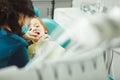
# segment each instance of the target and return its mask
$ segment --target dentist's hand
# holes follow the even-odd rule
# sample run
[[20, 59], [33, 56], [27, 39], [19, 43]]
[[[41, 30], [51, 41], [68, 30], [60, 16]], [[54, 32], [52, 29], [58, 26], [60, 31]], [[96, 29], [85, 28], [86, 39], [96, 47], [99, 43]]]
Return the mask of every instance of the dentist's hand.
[[40, 38], [37, 38], [35, 33], [28, 31], [23, 35], [23, 38], [27, 40], [28, 41], [35, 40], [35, 41], [39, 39]]
[[38, 41], [39, 42], [40, 42], [44, 41], [49, 40], [49, 35], [48, 34], [44, 34], [43, 37], [42, 35]]

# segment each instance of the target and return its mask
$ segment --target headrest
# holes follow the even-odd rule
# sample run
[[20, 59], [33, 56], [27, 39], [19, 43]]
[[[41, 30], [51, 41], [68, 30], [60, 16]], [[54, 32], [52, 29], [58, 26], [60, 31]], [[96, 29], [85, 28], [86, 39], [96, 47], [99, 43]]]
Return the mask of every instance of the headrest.
[[45, 24], [48, 29], [48, 32], [49, 36], [58, 26], [59, 28], [59, 24], [58, 24], [53, 20], [49, 18], [42, 18], [42, 20]]

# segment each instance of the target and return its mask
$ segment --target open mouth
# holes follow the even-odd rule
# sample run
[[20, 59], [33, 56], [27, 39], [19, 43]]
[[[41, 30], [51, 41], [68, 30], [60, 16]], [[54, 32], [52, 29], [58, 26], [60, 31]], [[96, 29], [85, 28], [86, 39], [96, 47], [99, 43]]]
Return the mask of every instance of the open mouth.
[[40, 32], [34, 32], [39, 35], [40, 35]]
[[40, 36], [40, 32], [33, 32], [36, 34], [35, 37], [39, 37]]

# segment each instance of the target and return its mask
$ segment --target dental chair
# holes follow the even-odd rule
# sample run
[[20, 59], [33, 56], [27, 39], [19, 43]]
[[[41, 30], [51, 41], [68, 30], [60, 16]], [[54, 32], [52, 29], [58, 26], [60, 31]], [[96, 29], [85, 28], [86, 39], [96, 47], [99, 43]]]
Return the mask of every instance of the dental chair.
[[[114, 46], [112, 43], [111, 47], [108, 48], [111, 49], [117, 45]], [[110, 63], [109, 64], [109, 59], [108, 61], [108, 67], [110, 65], [111, 61], [110, 60]], [[70, 15], [71, 20], [69, 21], [73, 21], [73, 19]], [[109, 56], [111, 55], [111, 53], [107, 53], [108, 55]], [[106, 58], [109, 58], [111, 60], [111, 58], [113, 56], [109, 57]], [[111, 68], [113, 72], [114, 72], [114, 69]], [[114, 77], [114, 73], [110, 73], [113, 74]], [[70, 52], [73, 53], [75, 52]], [[76, 7], [75, 9], [77, 9]], [[62, 21], [64, 21], [63, 19]], [[117, 71], [116, 69], [115, 71]], [[67, 11], [66, 10], [66, 12], [67, 12]], [[69, 15], [69, 12], [68, 13]], [[67, 14], [67, 16], [68, 16], [68, 15]], [[60, 16], [59, 15], [59, 17], [60, 17]], [[74, 17], [74, 16], [73, 15], [73, 17]], [[85, 51], [84, 50], [84, 52], [85, 52]], [[70, 55], [71, 57], [71, 54]], [[67, 56], [68, 58], [68, 55]], [[73, 55], [72, 54], [72, 56], [73, 56]], [[110, 77], [111, 77], [111, 76], [110, 75]]]

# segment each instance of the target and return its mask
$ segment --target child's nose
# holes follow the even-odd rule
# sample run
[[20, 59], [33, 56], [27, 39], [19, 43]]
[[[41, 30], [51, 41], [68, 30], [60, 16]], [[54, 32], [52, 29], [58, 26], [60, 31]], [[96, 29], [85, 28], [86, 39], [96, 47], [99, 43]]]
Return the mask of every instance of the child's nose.
[[33, 32], [37, 30], [38, 29], [34, 28], [32, 30]]

